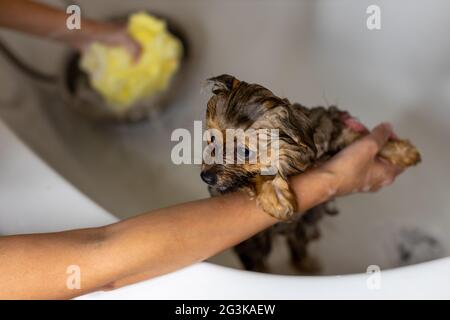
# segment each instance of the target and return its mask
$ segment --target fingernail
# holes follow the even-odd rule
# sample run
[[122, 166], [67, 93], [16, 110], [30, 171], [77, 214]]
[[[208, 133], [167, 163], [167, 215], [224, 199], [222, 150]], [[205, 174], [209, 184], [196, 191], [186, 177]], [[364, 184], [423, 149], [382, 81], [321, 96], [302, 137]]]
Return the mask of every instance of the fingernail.
[[378, 129], [382, 128], [387, 130], [388, 131], [393, 127], [387, 122], [383, 122], [379, 124], [372, 128], [372, 131], [376, 129]]
[[392, 131], [390, 137], [389, 138], [394, 140], [398, 140], [399, 139], [395, 132]]
[[382, 123], [383, 128], [384, 126], [384, 130], [385, 138], [387, 139], [391, 138], [392, 130], [392, 125], [390, 123], [386, 122]]
[[390, 135], [389, 133], [389, 139], [397, 140], [398, 138], [398, 137], [395, 132], [394, 133], [393, 127], [391, 123], [386, 122], [386, 123], [383, 124], [385, 127], [387, 131], [389, 131]]
[[384, 125], [384, 127], [388, 130], [392, 132], [393, 130], [393, 128], [391, 124], [392, 123], [386, 122], [382, 124]]

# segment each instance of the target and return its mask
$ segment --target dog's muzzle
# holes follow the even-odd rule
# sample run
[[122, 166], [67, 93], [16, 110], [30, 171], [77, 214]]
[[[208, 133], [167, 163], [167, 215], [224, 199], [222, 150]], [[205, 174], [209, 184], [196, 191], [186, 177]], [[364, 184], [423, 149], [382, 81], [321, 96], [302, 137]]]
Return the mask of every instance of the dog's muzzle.
[[215, 169], [213, 168], [212, 168], [202, 171], [200, 175], [202, 180], [209, 185], [215, 185], [217, 181], [217, 173]]

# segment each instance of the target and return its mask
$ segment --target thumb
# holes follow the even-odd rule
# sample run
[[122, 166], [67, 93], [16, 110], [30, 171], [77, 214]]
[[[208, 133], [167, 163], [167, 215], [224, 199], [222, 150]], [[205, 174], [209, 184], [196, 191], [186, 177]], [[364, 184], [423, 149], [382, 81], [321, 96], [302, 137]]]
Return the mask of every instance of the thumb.
[[388, 123], [383, 123], [378, 125], [373, 129], [369, 135], [365, 136], [362, 140], [366, 140], [375, 146], [374, 147], [372, 151], [373, 151], [373, 155], [375, 155], [382, 149], [389, 139], [392, 136], [393, 132], [392, 126]]

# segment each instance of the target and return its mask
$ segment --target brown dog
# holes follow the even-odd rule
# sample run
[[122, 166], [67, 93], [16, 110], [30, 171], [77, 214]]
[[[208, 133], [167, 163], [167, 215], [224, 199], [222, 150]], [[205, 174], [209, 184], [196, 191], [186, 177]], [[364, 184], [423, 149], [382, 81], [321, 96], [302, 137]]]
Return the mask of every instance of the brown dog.
[[[280, 233], [286, 236], [294, 265], [303, 271], [313, 271], [307, 256], [307, 246], [308, 242], [319, 237], [317, 223], [324, 214], [332, 214], [336, 212], [328, 208], [326, 204], [312, 209], [302, 215], [294, 215], [297, 205], [288, 183], [288, 177], [300, 173], [330, 157], [366, 133], [366, 129], [347, 113], [334, 107], [325, 108], [321, 107], [307, 108], [299, 104], [292, 104], [286, 99], [279, 98], [269, 90], [257, 84], [248, 84], [229, 75], [222, 75], [208, 80], [213, 83], [213, 94], [208, 103], [206, 115], [207, 129], [214, 129], [226, 136], [225, 131], [229, 129], [278, 129], [278, 162], [273, 176], [262, 176], [263, 164], [259, 161], [251, 163], [247, 160], [243, 163], [203, 164], [201, 177], [208, 184], [212, 196], [238, 190], [246, 190], [250, 195], [255, 197], [259, 206], [267, 213], [281, 220], [292, 220], [291, 223], [281, 223], [260, 233], [236, 246], [235, 249], [246, 269], [259, 271], [266, 270], [265, 260], [270, 252], [273, 234]], [[420, 163], [420, 155], [416, 148], [406, 140], [391, 139], [380, 153], [380, 156], [401, 167], [406, 167]], [[238, 150], [231, 151], [237, 154], [241, 153], [246, 160], [253, 151], [245, 144]], [[225, 141], [218, 142], [224, 146]]]

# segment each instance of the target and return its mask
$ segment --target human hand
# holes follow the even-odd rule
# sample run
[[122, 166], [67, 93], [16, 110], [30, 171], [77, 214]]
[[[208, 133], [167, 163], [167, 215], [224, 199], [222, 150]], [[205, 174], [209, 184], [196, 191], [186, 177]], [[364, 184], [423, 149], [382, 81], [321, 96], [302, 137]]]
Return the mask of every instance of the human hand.
[[74, 46], [82, 52], [88, 49], [91, 44], [95, 42], [100, 42], [108, 46], [120, 46], [126, 49], [132, 57], [134, 61], [138, 61], [141, 51], [141, 46], [129, 34], [125, 26], [120, 24], [106, 23], [96, 23], [89, 26], [83, 37], [74, 43]]
[[322, 165], [317, 169], [330, 175], [333, 186], [334, 196], [340, 196], [358, 192], [370, 192], [377, 191], [381, 188], [392, 184], [397, 176], [404, 170], [377, 156], [377, 155], [390, 138], [395, 136], [390, 125], [385, 123], [377, 126], [366, 136], [358, 140], [340, 152], [333, 158]]

